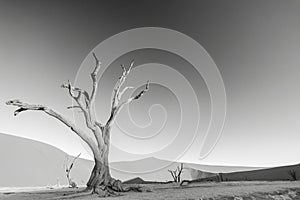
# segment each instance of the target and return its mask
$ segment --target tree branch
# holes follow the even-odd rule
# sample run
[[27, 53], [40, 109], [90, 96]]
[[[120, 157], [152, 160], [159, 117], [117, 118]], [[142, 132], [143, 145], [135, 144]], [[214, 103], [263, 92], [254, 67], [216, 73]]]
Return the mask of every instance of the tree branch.
[[[75, 87], [72, 86], [69, 80], [68, 83], [69, 84], [64, 84], [60, 87], [68, 89], [70, 96], [76, 101], [77, 105], [75, 106], [71, 106], [67, 107], [68, 109], [73, 108], [80, 108], [84, 115], [87, 127], [93, 131], [95, 130], [95, 126], [93, 122], [90, 110], [89, 100], [89, 96], [87, 92], [85, 90]], [[82, 94], [84, 98], [84, 102], [82, 102], [81, 96]], [[77, 95], [74, 94], [74, 92], [77, 92]]]
[[67, 126], [74, 132], [84, 141], [87, 143], [95, 155], [99, 155], [99, 150], [98, 152], [97, 146], [92, 138], [88, 137], [83, 131], [77, 128], [75, 124], [68, 120], [63, 116], [54, 110], [47, 107], [43, 105], [39, 105], [31, 104], [24, 103], [19, 100], [11, 100], [6, 102], [7, 105], [10, 105], [18, 107], [18, 108], [14, 113], [15, 116], [24, 111], [29, 111], [27, 110], [36, 111], [42, 111], [49, 115], [50, 116], [55, 118], [63, 123]]
[[172, 176], [174, 180], [175, 183], [177, 181], [176, 174], [176, 169], [175, 171], [169, 170], [168, 170]]
[[67, 109], [72, 109], [77, 108], [81, 109], [81, 107], [79, 106], [72, 105], [74, 106], [68, 106]]
[[96, 65], [92, 73], [91, 74], [92, 81], [93, 83], [93, 87], [90, 100], [90, 105], [92, 105], [94, 103], [97, 90], [98, 86], [97, 79], [97, 75], [100, 69], [101, 65], [101, 63], [95, 54], [94, 52], [93, 55], [94, 59], [95, 57]]
[[123, 94], [129, 89], [133, 89], [135, 87], [128, 86], [126, 87], [121, 91], [119, 93], [117, 96], [119, 102], [121, 99]]
[[184, 168], [183, 169], [183, 164], [182, 162], [180, 166], [181, 167], [177, 166], [178, 174], [178, 176], [177, 177], [179, 183], [181, 180], [181, 175]]
[[131, 103], [132, 101], [137, 100], [145, 94], [149, 89], [149, 82], [148, 80], [145, 86], [145, 89], [144, 89], [137, 94], [136, 96], [132, 97], [125, 101], [120, 104], [117, 108], [117, 112], [119, 112], [123, 107], [124, 106], [127, 104]]
[[118, 98], [120, 91], [121, 86], [122, 86], [125, 81], [127, 76], [130, 72], [134, 64], [134, 62], [133, 60], [130, 64], [129, 68], [127, 71], [126, 69], [122, 64], [121, 67], [123, 70], [123, 72], [121, 76], [118, 80], [113, 90], [112, 104], [112, 108], [113, 110], [117, 106], [119, 102], [119, 98]]
[[[89, 96], [88, 92], [87, 92], [84, 90], [80, 88], [74, 87], [71, 85], [69, 79], [67, 84], [62, 84], [61, 87], [64, 88], [68, 89], [70, 96], [75, 100], [80, 100], [78, 99], [82, 96], [80, 95], [83, 94], [87, 101], [88, 100], [89, 102]], [[77, 92], [77, 95], [73, 94], [76, 92]]]
[[106, 125], [107, 126], [109, 126], [113, 124], [114, 120], [115, 120], [117, 115], [124, 106], [130, 103], [135, 100], [137, 100], [145, 94], [149, 89], [149, 81], [147, 81], [145, 88], [146, 89], [144, 89], [137, 94], [136, 96], [132, 97], [118, 105], [116, 105], [116, 106], [112, 108], [110, 117], [107, 122]]

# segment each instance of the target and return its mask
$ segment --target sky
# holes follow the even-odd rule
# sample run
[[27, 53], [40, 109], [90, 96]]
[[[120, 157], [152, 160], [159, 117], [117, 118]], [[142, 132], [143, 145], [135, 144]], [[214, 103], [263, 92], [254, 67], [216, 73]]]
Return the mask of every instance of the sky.
[[[151, 90], [141, 99], [122, 111], [112, 131], [112, 149], [110, 155], [110, 161], [131, 160], [152, 156], [167, 159], [175, 159], [202, 164], [253, 166], [273, 166], [300, 163], [300, 125], [299, 121], [300, 117], [300, 5], [299, 1], [262, 0], [190, 1], [119, 1], [29, 1], [2, 0], [0, 4], [0, 132], [37, 140], [53, 145], [72, 155], [82, 152], [84, 157], [89, 158], [87, 148], [68, 128], [42, 113], [30, 112], [23, 113], [16, 117], [12, 116], [14, 109], [5, 105], [6, 100], [19, 99], [27, 102], [45, 104], [72, 119], [74, 113], [65, 108], [72, 103], [66, 91], [59, 87], [69, 79], [88, 89], [89, 77], [80, 82], [80, 72], [88, 66], [93, 67], [90, 51], [101, 52], [99, 44], [112, 36], [131, 29], [146, 27], [157, 27], [179, 32], [198, 42], [204, 49], [201, 53], [203, 59], [210, 57], [218, 68], [223, 81], [226, 93], [226, 116], [223, 130], [217, 144], [207, 157], [199, 159], [201, 144], [211, 116], [212, 101], [204, 77], [198, 75], [190, 61], [166, 50], [146, 48], [134, 50], [118, 56], [103, 69], [98, 91], [96, 109], [99, 120], [104, 122], [108, 115], [112, 87], [121, 73], [120, 64], [128, 65], [133, 57], [137, 62], [126, 84], [137, 86], [132, 95], [149, 79]], [[201, 118], [195, 140], [182, 157], [178, 157], [192, 139], [199, 114]], [[123, 47], [122, 43], [112, 45], [105, 53], [110, 56]], [[80, 117], [75, 117], [76, 122], [81, 123]], [[169, 141], [171, 148], [165, 148]], [[138, 137], [138, 141], [133, 138]]]

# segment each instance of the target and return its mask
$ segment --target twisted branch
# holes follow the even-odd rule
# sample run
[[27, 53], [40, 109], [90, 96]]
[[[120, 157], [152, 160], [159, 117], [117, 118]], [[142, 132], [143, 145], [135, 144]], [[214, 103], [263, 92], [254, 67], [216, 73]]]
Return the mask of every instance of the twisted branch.
[[97, 146], [94, 142], [93, 139], [88, 136], [81, 130], [77, 128], [75, 124], [74, 124], [59, 113], [58, 112], [43, 105], [30, 104], [21, 102], [20, 100], [9, 100], [11, 101], [7, 101], [6, 104], [9, 105], [18, 107], [18, 109], [14, 111], [14, 114], [15, 116], [22, 112], [30, 110], [33, 111], [41, 111], [49, 115], [50, 116], [55, 118], [63, 123], [67, 126], [74, 132], [84, 141], [87, 143], [95, 155], [99, 155], [99, 150], [98, 152]]

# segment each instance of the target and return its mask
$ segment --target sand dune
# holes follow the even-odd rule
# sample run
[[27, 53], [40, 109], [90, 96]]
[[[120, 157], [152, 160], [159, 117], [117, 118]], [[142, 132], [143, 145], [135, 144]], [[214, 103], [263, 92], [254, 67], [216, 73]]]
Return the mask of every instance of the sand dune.
[[277, 167], [265, 169], [251, 171], [247, 171], [231, 173], [227, 173], [223, 174], [223, 180], [234, 181], [270, 181], [289, 180], [293, 180], [290, 174], [288, 173], [292, 170], [296, 171], [296, 176], [299, 181], [300, 177], [300, 166], [298, 163], [297, 165], [293, 165]]
[[[0, 156], [1, 160], [0, 171], [0, 187], [24, 187], [57, 185], [59, 181], [59, 185], [67, 185], [67, 180], [65, 176], [65, 172], [63, 167], [65, 159], [68, 155], [64, 152], [50, 145], [32, 140], [5, 134], [0, 134]], [[172, 179], [167, 169], [174, 169], [180, 164], [178, 163], [151, 157], [149, 158], [133, 161], [111, 162], [111, 172], [113, 176], [123, 181], [138, 177], [146, 181], [170, 181]], [[191, 163], [185, 163], [184, 165], [185, 169], [182, 175], [182, 179], [195, 179], [211, 176], [212, 174], [207, 172], [226, 172], [246, 170], [253, 170], [254, 168], [219, 166], [200, 165]], [[77, 184], [81, 185], [85, 184], [89, 176], [93, 166], [93, 161], [82, 159], [78, 159], [72, 170], [71, 176], [75, 180]]]
[[[10, 187], [39, 186], [56, 185], [58, 182], [62, 185], [66, 185], [67, 181], [63, 165], [67, 155], [66, 153], [50, 145], [32, 140], [14, 136], [4, 134], [0, 134], [0, 157], [1, 161], [0, 170], [0, 187]], [[92, 162], [84, 159], [79, 159], [72, 170], [72, 177], [80, 184], [85, 183], [90, 173]]]

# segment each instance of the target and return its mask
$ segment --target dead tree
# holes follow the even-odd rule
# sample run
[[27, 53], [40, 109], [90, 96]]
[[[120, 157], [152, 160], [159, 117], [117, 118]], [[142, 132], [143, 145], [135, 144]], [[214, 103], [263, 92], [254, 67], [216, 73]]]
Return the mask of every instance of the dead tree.
[[[223, 182], [224, 181], [223, 177], [223, 173], [219, 173], [217, 174], [218, 180], [219, 182]], [[247, 178], [245, 176], [245, 182]]]
[[77, 185], [72, 179], [71, 180], [70, 173], [73, 167], [75, 162], [79, 157], [81, 154], [81, 153], [75, 157], [71, 163], [69, 167], [68, 164], [68, 157], [65, 165], [65, 170], [67, 179], [69, 184], [69, 188], [70, 187], [74, 188], [78, 186]]
[[296, 170], [292, 169], [288, 171], [288, 173], [293, 181], [296, 181], [297, 179], [297, 175]]
[[183, 167], [183, 163], [181, 163], [180, 166], [176, 166], [178, 167], [174, 170], [168, 170], [170, 173], [174, 181], [174, 182], [178, 183], [177, 182], [179, 183], [181, 180], [181, 175], [184, 168]]
[[92, 90], [90, 94], [85, 90], [74, 86], [69, 82], [60, 86], [67, 90], [70, 96], [74, 100], [75, 104], [66, 108], [69, 109], [79, 109], [84, 117], [86, 126], [89, 130], [90, 134], [81, 130], [71, 121], [67, 119], [58, 112], [44, 105], [25, 103], [19, 100], [11, 100], [5, 103], [19, 108], [14, 113], [15, 116], [24, 111], [41, 111], [58, 120], [67, 126], [85, 142], [92, 151], [95, 163], [89, 179], [87, 183], [87, 187], [85, 191], [88, 193], [95, 193], [101, 196], [108, 196], [116, 193], [114, 192], [124, 192], [132, 190], [135, 191], [141, 191], [141, 187], [125, 187], [120, 181], [113, 178], [110, 174], [108, 157], [110, 144], [111, 129], [118, 114], [124, 106], [132, 102], [141, 98], [149, 88], [149, 81], [145, 84], [145, 88], [136, 95], [126, 100], [121, 102], [121, 97], [126, 91], [133, 87], [125, 87], [121, 89], [134, 64], [133, 60], [127, 69], [121, 65], [123, 71], [114, 87], [112, 95], [110, 116], [105, 123], [101, 123], [97, 120], [93, 111], [98, 85], [97, 78], [101, 63], [96, 56], [93, 52], [93, 56], [95, 60], [95, 67], [91, 74], [92, 86]]

